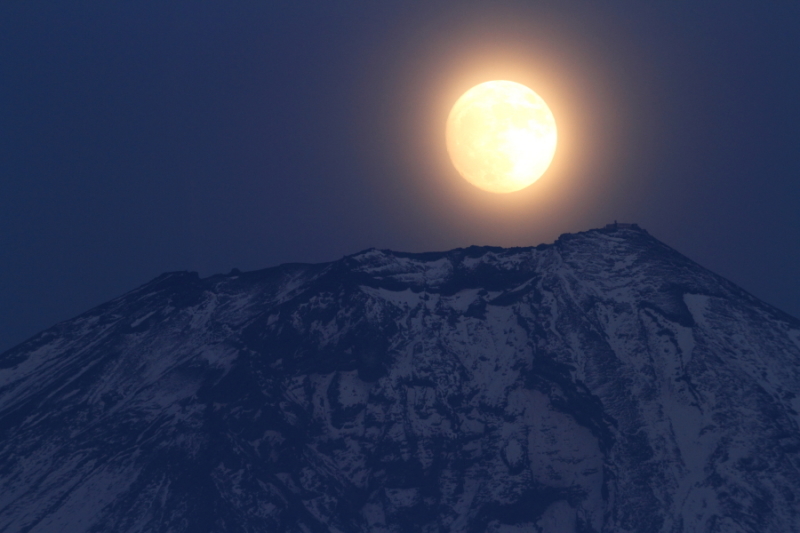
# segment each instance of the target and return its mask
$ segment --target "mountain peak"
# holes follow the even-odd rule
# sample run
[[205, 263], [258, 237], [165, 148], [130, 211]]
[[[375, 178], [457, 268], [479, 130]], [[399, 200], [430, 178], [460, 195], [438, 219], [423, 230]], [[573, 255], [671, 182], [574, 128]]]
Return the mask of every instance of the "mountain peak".
[[780, 313], [688, 259], [634, 225], [616, 224], [561, 237], [552, 244], [521, 248], [469, 247], [442, 252], [410, 253], [371, 249], [323, 265], [291, 264], [257, 271], [199, 278], [196, 273], [168, 273], [127, 294], [38, 335], [0, 357], [0, 531], [233, 532], [280, 531], [367, 532], [779, 532], [800, 530], [796, 496], [800, 491], [800, 321]]

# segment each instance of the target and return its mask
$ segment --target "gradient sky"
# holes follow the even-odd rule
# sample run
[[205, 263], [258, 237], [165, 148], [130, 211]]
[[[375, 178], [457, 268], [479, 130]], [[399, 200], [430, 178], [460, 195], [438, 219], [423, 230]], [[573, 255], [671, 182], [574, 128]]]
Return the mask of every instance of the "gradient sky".
[[[114, 1], [60, 1], [0, 2], [0, 351], [12, 347], [38, 331], [117, 296], [166, 271], [193, 270], [204, 276], [236, 269], [252, 270], [289, 262], [325, 262], [372, 247], [409, 251], [441, 250], [476, 244], [523, 246], [551, 242], [560, 235], [620, 221], [637, 222], [662, 241], [784, 311], [800, 317], [800, 4], [793, 2], [440, 2]], [[443, 127], [450, 106], [470, 86], [489, 79], [509, 79], [529, 85], [550, 104], [559, 125], [561, 142], [551, 170], [532, 187], [506, 197], [483, 192], [464, 182], [448, 164]]]

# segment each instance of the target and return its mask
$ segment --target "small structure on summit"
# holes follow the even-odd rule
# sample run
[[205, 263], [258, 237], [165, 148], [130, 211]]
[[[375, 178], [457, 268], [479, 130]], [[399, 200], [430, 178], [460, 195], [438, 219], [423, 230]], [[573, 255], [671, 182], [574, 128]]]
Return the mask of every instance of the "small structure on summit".
[[641, 229], [638, 224], [634, 223], [619, 223], [615, 220], [614, 222], [606, 225], [604, 229], [616, 230], [617, 229]]

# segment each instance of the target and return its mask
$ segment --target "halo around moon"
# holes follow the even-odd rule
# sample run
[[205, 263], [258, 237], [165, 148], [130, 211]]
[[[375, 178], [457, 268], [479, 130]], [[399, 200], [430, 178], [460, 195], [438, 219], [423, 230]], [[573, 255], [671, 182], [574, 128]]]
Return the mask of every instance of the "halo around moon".
[[557, 127], [552, 113], [542, 98], [527, 86], [511, 81], [488, 81], [471, 88], [456, 101], [448, 117], [446, 129], [447, 150], [456, 169], [465, 179], [480, 189], [496, 193], [510, 193], [529, 186], [542, 176], [552, 162], [557, 142]]

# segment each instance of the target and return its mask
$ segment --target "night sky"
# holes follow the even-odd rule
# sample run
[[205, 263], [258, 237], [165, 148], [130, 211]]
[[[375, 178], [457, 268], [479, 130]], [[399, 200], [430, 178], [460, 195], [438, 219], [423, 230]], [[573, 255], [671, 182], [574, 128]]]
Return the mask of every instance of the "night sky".
[[[128, 291], [165, 271], [194, 270], [205, 276], [237, 269], [252, 270], [289, 262], [326, 262], [371, 247], [408, 251], [444, 250], [471, 245], [529, 246], [613, 222], [637, 222], [660, 240], [788, 313], [800, 317], [800, 2], [374, 2], [160, 1], [56, 2], [11, 0], [0, 6], [0, 352], [41, 330]], [[531, 187], [508, 196], [482, 192], [461, 179], [448, 161], [443, 129], [451, 104], [472, 85], [492, 79], [508, 79], [529, 85], [549, 103], [559, 127], [560, 143], [551, 169]]]

